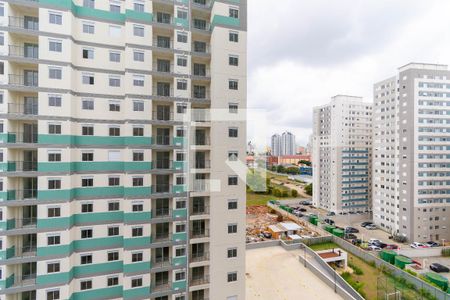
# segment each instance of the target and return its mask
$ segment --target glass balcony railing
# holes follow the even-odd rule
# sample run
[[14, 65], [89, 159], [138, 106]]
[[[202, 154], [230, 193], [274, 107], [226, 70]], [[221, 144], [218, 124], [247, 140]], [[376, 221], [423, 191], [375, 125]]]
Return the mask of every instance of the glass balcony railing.
[[9, 27], [13, 28], [26, 29], [24, 30], [38, 31], [39, 29], [39, 23], [38, 18], [34, 17], [24, 16], [26, 17], [20, 17], [10, 16], [9, 19]]
[[13, 57], [17, 57], [34, 59], [38, 59], [39, 53], [38, 47], [36, 46], [28, 46], [26, 47], [13, 45], [9, 45], [9, 56]]
[[8, 113], [14, 114], [31, 115], [38, 115], [38, 105], [37, 103], [27, 104], [22, 104], [8, 103]]

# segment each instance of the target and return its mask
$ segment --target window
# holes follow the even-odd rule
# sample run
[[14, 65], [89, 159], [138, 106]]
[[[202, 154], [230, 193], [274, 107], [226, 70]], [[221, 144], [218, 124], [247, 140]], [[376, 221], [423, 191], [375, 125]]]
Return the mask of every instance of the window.
[[81, 232], [81, 237], [82, 239], [91, 238], [93, 237], [93, 230], [91, 229], [82, 229]]
[[176, 248], [175, 251], [175, 256], [177, 257], [181, 257], [186, 255], [186, 248], [184, 247], [180, 247], [182, 248]]
[[121, 159], [121, 154], [120, 150], [109, 150], [108, 153], [108, 160], [111, 161], [120, 161]]
[[177, 103], [177, 105], [176, 110], [178, 114], [185, 114], [187, 110], [187, 104], [183, 103]]
[[62, 70], [61, 68], [53, 67], [49, 67], [49, 78], [52, 79], [62, 79]]
[[143, 186], [143, 177], [133, 177], [132, 180], [132, 184], [134, 187], [137, 186]]
[[230, 103], [229, 106], [229, 113], [237, 113], [238, 111], [238, 104], [234, 103]]
[[132, 206], [132, 211], [135, 212], [139, 212], [143, 211], [143, 203], [133, 203]]
[[184, 185], [185, 183], [185, 178], [182, 174], [181, 176], [177, 176], [176, 179], [176, 185]]
[[95, 0], [83, 0], [83, 6], [86, 7], [91, 8], [95, 8]]
[[237, 233], [237, 224], [228, 224], [228, 234], [232, 234]]
[[84, 203], [82, 204], [81, 205], [81, 212], [84, 213], [92, 213], [93, 211], [93, 203]]
[[142, 101], [133, 101], [133, 111], [144, 111], [144, 102]]
[[47, 264], [47, 273], [53, 273], [60, 272], [60, 263], [58, 262], [50, 262], [48, 263]]
[[107, 253], [108, 259], [108, 261], [115, 261], [119, 260], [119, 252], [117, 251], [112, 251]]
[[227, 274], [227, 281], [229, 282], [233, 282], [237, 281], [237, 272], [231, 272]]
[[237, 138], [238, 136], [238, 128], [230, 128], [229, 127], [228, 132], [229, 137]]
[[183, 56], [177, 56], [177, 65], [180, 66], [186, 67], [187, 65], [187, 57]]
[[48, 182], [48, 189], [51, 190], [57, 189], [61, 189], [61, 179], [49, 179]]
[[238, 56], [236, 56], [230, 55], [229, 58], [229, 65], [232, 66], [238, 66], [239, 63], [237, 62], [239, 61]]
[[109, 86], [114, 87], [120, 87], [120, 77], [114, 76], [109, 76]]
[[187, 155], [183, 152], [177, 152], [176, 155], [176, 161], [185, 161], [185, 156]]
[[0, 45], [2, 45], [3, 47], [4, 43], [4, 34], [2, 31], [0, 34]]
[[230, 79], [229, 82], [229, 89], [232, 90], [238, 90], [238, 81], [233, 79]]
[[143, 261], [143, 254], [142, 252], [138, 252], [136, 253], [132, 253], [132, 262], [138, 262]]
[[238, 185], [238, 177], [234, 175], [233, 176], [229, 176], [228, 179], [228, 185]]
[[0, 62], [0, 74], [3, 75], [4, 75], [4, 62]]
[[47, 300], [59, 300], [60, 298], [60, 291], [58, 290], [50, 290], [52, 291], [48, 291], [46, 292], [47, 298]]
[[113, 277], [108, 277], [107, 280], [107, 286], [115, 286], [119, 284], [119, 278], [116, 276], [111, 276]]
[[175, 232], [177, 233], [181, 233], [186, 232], [186, 224], [176, 224], [175, 228]]
[[181, 79], [182, 80], [177, 80], [177, 89], [180, 90], [187, 90], [187, 80]]
[[85, 110], [93, 110], [94, 108], [94, 101], [91, 99], [83, 99], [82, 102], [82, 109]]
[[229, 8], [229, 17], [234, 18], [239, 18], [239, 13], [238, 9], [234, 8]]
[[228, 249], [227, 250], [227, 257], [229, 258], [233, 258], [237, 257], [237, 248], [230, 248]]
[[133, 288], [142, 286], [142, 278], [133, 278], [131, 281], [131, 287]]
[[133, 54], [134, 61], [144, 62], [144, 52], [140, 51], [134, 51]]
[[62, 17], [61, 13], [53, 12], [49, 12], [49, 23], [52, 24], [61, 25], [62, 23]]
[[49, 95], [48, 98], [48, 105], [52, 107], [61, 107], [62, 99], [61, 95]]
[[186, 274], [183, 270], [182, 272], [177, 272], [175, 275], [175, 281], [180, 281], [185, 280], [186, 276]]
[[238, 152], [236, 151], [229, 151], [228, 154], [228, 160], [231, 161], [237, 161], [238, 159]]
[[93, 136], [94, 134], [94, 127], [91, 125], [84, 125], [86, 126], [82, 126], [82, 135], [85, 136]]
[[48, 219], [49, 218], [56, 217], [60, 217], [61, 215], [61, 208], [59, 207], [49, 207], [47, 210]]
[[188, 37], [187, 33], [178, 32], [177, 35], [177, 42], [183, 43], [187, 43], [188, 39]]
[[60, 236], [58, 235], [51, 235], [47, 236], [47, 245], [59, 245], [61, 243], [60, 238]]
[[143, 127], [139, 127], [135, 126], [137, 127], [133, 127], [133, 136], [144, 136], [144, 129]]
[[229, 41], [232, 42], [239, 42], [239, 36], [238, 32], [229, 32]]
[[83, 265], [88, 264], [92, 264], [93, 261], [92, 254], [84, 254], [80, 255], [80, 264]]
[[82, 49], [82, 57], [85, 59], [93, 59], [94, 57], [94, 50], [90, 48], [88, 49]]
[[231, 210], [237, 209], [238, 205], [238, 201], [235, 199], [230, 199], [232, 200], [228, 200], [228, 209]]
[[118, 127], [109, 127], [109, 136], [120, 136], [120, 128]]
[[132, 229], [132, 237], [144, 236], [143, 235], [143, 228], [141, 227], [135, 227], [133, 228]]
[[133, 32], [134, 36], [144, 37], [144, 27], [139, 25], [133, 25]]
[[108, 178], [108, 182], [109, 186], [120, 186], [120, 177], [115, 176], [111, 176]]
[[83, 32], [89, 34], [94, 34], [95, 32], [95, 27], [93, 23], [90, 23], [84, 22], [82, 25]]
[[108, 203], [108, 211], [116, 211], [120, 210], [120, 202], [116, 201], [112, 201]]
[[84, 187], [92, 187], [93, 185], [93, 179], [92, 177], [88, 177], [86, 178], [82, 178], [81, 181], [81, 186]]
[[120, 26], [110, 25], [109, 28], [109, 33], [110, 37], [117, 38], [119, 38], [121, 35], [121, 28]]
[[84, 84], [93, 85], [94, 83], [94, 74], [89, 73], [86, 73], [82, 74], [82, 83]]
[[118, 112], [120, 111], [120, 102], [112, 102], [112, 100], [109, 104], [109, 111]]
[[93, 161], [94, 159], [94, 153], [92, 152], [82, 152], [82, 161]]
[[112, 62], [120, 62], [120, 52], [110, 51], [109, 54], [109, 60]]
[[62, 42], [58, 40], [49, 40], [49, 51], [56, 52], [62, 52]]
[[80, 282], [80, 290], [87, 290], [92, 289], [92, 280], [84, 280]]
[[184, 200], [177, 200], [176, 203], [176, 209], [185, 209], [186, 207], [186, 201]]
[[49, 124], [48, 126], [48, 130], [49, 134], [61, 134], [61, 125], [59, 124]]
[[110, 12], [119, 13], [120, 13], [120, 2], [110, 2], [109, 8], [110, 6]]
[[144, 76], [142, 75], [133, 75], [133, 85], [135, 86], [139, 86], [143, 87], [144, 85]]
[[134, 151], [133, 154], [133, 161], [144, 161], [144, 153], [141, 151]]
[[177, 12], [177, 18], [182, 19], [188, 19], [188, 14], [186, 10], [184, 10], [178, 9]]
[[139, 1], [140, 2], [135, 2], [133, 3], [134, 11], [139, 12], [144, 12], [145, 10], [144, 3]]
[[119, 234], [119, 227], [117, 226], [111, 226], [113, 227], [108, 227], [108, 236], [118, 236]]
[[49, 150], [48, 155], [48, 161], [51, 162], [60, 162], [61, 160], [61, 152], [55, 151], [50, 152]]

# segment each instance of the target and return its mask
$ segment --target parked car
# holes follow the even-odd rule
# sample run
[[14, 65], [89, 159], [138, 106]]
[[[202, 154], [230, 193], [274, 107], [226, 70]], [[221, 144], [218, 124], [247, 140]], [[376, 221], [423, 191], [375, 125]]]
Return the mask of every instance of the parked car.
[[370, 225], [366, 225], [365, 228], [369, 230], [373, 230], [377, 229], [377, 226], [374, 224], [368, 224]]
[[447, 267], [441, 264], [437, 263], [434, 263], [430, 264], [430, 269], [438, 273], [446, 273], [450, 272], [450, 269]]
[[387, 249], [395, 250], [399, 248], [397, 245], [393, 244], [389, 244], [386, 246], [386, 250]]
[[438, 243], [433, 241], [429, 241], [424, 244], [427, 245], [429, 247], [438, 247], [441, 245]]
[[351, 233], [346, 233], [344, 237], [346, 239], [353, 240], [357, 239], [357, 236], [355, 234]]
[[334, 225], [335, 223], [336, 222], [331, 219], [327, 219], [329, 218], [325, 219], [324, 218], [324, 222], [330, 225]]
[[369, 238], [368, 244], [381, 243], [382, 241], [378, 239], [372, 238], [370, 240]]
[[353, 227], [346, 227], [345, 230], [346, 233], [359, 233], [359, 230]]
[[355, 239], [354, 239], [351, 241], [353, 245], [360, 245], [362, 242], [362, 240], [357, 238]]
[[379, 251], [383, 250], [378, 246], [374, 245], [369, 245], [368, 248], [368, 250], [375, 251]]
[[312, 202], [310, 201], [302, 200], [304, 201], [300, 201], [299, 204], [301, 205], [308, 206], [312, 205]]
[[336, 215], [335, 212], [329, 212], [328, 211], [327, 216], [335, 216]]
[[376, 242], [371, 245], [377, 246], [383, 249], [387, 247], [388, 245], [386, 243], [380, 242]]
[[307, 209], [303, 208], [300, 208], [299, 211], [303, 212], [307, 212]]
[[425, 245], [425, 244], [417, 242], [414, 242], [410, 244], [410, 247], [416, 249], [425, 248], [429, 248], [429, 246]]
[[373, 225], [373, 222], [367, 221], [362, 223], [361, 222], [361, 227], [366, 227], [368, 225]]

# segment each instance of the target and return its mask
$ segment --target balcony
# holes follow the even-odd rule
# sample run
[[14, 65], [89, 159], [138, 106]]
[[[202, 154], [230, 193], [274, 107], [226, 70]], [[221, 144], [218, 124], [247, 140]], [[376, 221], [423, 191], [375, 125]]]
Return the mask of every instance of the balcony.
[[153, 120], [162, 121], [173, 121], [174, 119], [173, 112], [167, 111], [153, 111]]
[[192, 188], [193, 192], [208, 192], [209, 190], [209, 182], [206, 180], [194, 180]]
[[173, 49], [173, 44], [170, 38], [171, 37], [158, 37], [157, 39], [153, 39], [153, 47], [159, 48], [162, 49]]
[[196, 146], [209, 146], [210, 144], [210, 140], [208, 136], [196, 136], [195, 135], [193, 144]]
[[209, 283], [209, 275], [205, 275], [201, 276], [192, 276], [190, 280], [190, 285], [193, 286], [207, 284]]
[[194, 164], [195, 169], [209, 169], [210, 167], [210, 160], [196, 160]]
[[26, 104], [22, 104], [8, 103], [8, 113], [12, 114], [25, 115], [29, 115], [33, 116], [38, 115], [38, 104], [36, 103]]
[[165, 159], [163, 160], [159, 160], [153, 161], [153, 169], [160, 170], [169, 170], [173, 169], [173, 161], [171, 160]]
[[10, 192], [8, 192], [7, 200], [17, 200], [21, 201], [28, 200], [35, 200], [37, 197], [38, 192], [37, 189], [17, 189]]
[[23, 229], [36, 228], [37, 222], [37, 218], [35, 217], [31, 217], [27, 218], [21, 218], [23, 219], [17, 218], [9, 219], [7, 222], [7, 228], [8, 230], [19, 229]]
[[172, 288], [172, 283], [169, 281], [165, 281], [167, 282], [153, 283], [152, 283], [151, 287], [151, 291], [152, 293], [159, 292], [170, 291]]
[[166, 218], [171, 216], [172, 215], [172, 211], [171, 209], [167, 207], [168, 208], [157, 208], [152, 210], [152, 218], [156, 219], [159, 218]]
[[173, 137], [169, 135], [157, 135], [154, 140], [154, 144], [157, 145], [168, 146], [172, 145]]
[[157, 185], [152, 185], [152, 194], [165, 193], [171, 193], [172, 191], [172, 185], [168, 184], [155, 184]]
[[153, 22], [155, 22], [161, 24], [165, 24], [169, 25], [173, 24], [173, 19], [171, 15], [167, 13], [157, 12], [156, 13], [153, 17]]
[[13, 283], [12, 287], [20, 287], [31, 286], [36, 284], [36, 273], [32, 273], [30, 274], [23, 274], [20, 279], [15, 279], [14, 283]]
[[211, 120], [210, 114], [209, 110], [205, 109], [193, 109], [191, 117], [191, 120], [194, 122], [210, 122]]
[[25, 247], [15, 249], [15, 252], [13, 258], [19, 258], [32, 257], [36, 256], [37, 246], [35, 243], [34, 245], [24, 246]]
[[8, 161], [8, 171], [11, 172], [33, 172], [37, 171], [37, 167], [38, 165], [37, 161]]
[[209, 0], [193, 0], [192, 2], [192, 6], [197, 8], [201, 8], [206, 9], [211, 7], [211, 1]]
[[152, 268], [161, 268], [168, 267], [172, 265], [172, 261], [169, 257], [165, 257], [163, 258], [155, 258], [152, 262]]
[[202, 31], [209, 32], [211, 28], [210, 24], [204, 20], [194, 19], [194, 20], [191, 25], [192, 25], [192, 28]]
[[208, 261], [209, 259], [209, 252], [202, 252], [198, 253], [192, 253], [190, 258], [190, 262], [199, 262]]
[[190, 238], [204, 238], [209, 237], [209, 229], [202, 229], [198, 230], [191, 230]]
[[14, 57], [24, 58], [33, 59], [38, 59], [39, 57], [38, 58], [39, 51], [37, 46], [32, 46], [26, 47], [13, 45], [9, 45], [9, 56]]
[[8, 84], [13, 86], [28, 87], [38, 87], [38, 76], [36, 71], [36, 74], [32, 76], [26, 76], [14, 74], [8, 74]]
[[38, 31], [39, 29], [39, 23], [38, 18], [34, 17], [24, 16], [26, 17], [18, 17], [10, 16], [8, 26], [12, 28], [22, 29], [32, 31]]
[[203, 42], [194, 41], [193, 46], [193, 47], [192, 51], [196, 54], [209, 54], [210, 52], [209, 45]]
[[202, 215], [209, 214], [209, 206], [205, 205], [195, 205], [192, 207], [191, 214], [192, 215]]
[[13, 132], [10, 132], [8, 133], [7, 142], [10, 143], [19, 143], [34, 144], [38, 143], [38, 134], [36, 133]]
[[152, 235], [152, 243], [167, 242], [172, 240], [171, 238], [171, 234], [168, 233], [168, 232], [165, 232], [161, 233], [156, 233]]

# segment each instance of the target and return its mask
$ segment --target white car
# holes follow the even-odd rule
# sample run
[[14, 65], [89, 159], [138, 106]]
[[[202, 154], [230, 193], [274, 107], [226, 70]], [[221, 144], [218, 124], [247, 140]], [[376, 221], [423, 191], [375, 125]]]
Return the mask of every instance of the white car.
[[381, 240], [373, 238], [371, 238], [370, 240], [369, 238], [368, 244], [381, 243], [382, 243]]
[[369, 250], [374, 251], [380, 251], [383, 249], [379, 247], [374, 245], [369, 245], [368, 248]]
[[416, 249], [425, 248], [429, 248], [429, 246], [422, 243], [416, 242], [412, 242], [414, 243], [410, 244], [410, 247]]
[[365, 226], [366, 229], [371, 230], [377, 229], [377, 226], [373, 224], [368, 224], [370, 225]]

